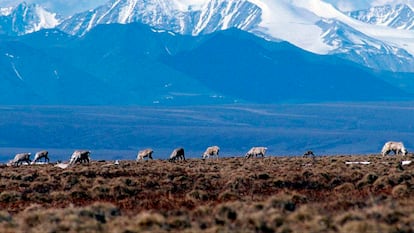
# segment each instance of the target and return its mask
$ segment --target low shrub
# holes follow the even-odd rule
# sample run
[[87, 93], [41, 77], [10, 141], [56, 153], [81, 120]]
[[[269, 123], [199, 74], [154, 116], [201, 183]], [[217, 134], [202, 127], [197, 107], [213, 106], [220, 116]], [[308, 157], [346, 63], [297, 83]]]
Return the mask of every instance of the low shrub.
[[1, 209], [0, 214], [0, 223], [6, 222], [8, 223], [12, 221], [12, 216], [6, 211], [2, 211]]
[[374, 191], [375, 190], [380, 190], [388, 188], [392, 187], [391, 186], [390, 181], [388, 177], [389, 176], [382, 176], [380, 177], [376, 180], [375, 181], [373, 184]]
[[186, 195], [188, 197], [186, 198], [192, 199], [196, 201], [205, 201], [209, 200], [209, 195], [206, 191], [200, 190], [194, 190], [190, 192]]
[[392, 196], [395, 198], [405, 197], [409, 195], [409, 190], [407, 186], [408, 185], [402, 184], [395, 186], [392, 190]]
[[355, 190], [355, 185], [349, 182], [346, 182], [334, 188], [335, 191], [346, 195], [346, 194]]
[[15, 191], [4, 191], [0, 193], [0, 202], [11, 203], [16, 202], [21, 200], [22, 196], [23, 195], [19, 192]]
[[91, 195], [91, 197], [94, 199], [101, 199], [110, 198], [111, 196], [110, 192], [111, 190], [110, 186], [102, 184], [99, 184], [94, 186], [90, 189]]
[[349, 221], [343, 226], [339, 228], [339, 232], [344, 233], [350, 233], [350, 232], [354, 233], [358, 233], [379, 232], [390, 232], [391, 228], [385, 224], [372, 221]]
[[135, 226], [135, 223], [138, 227], [137, 231], [138, 230], [142, 231], [142, 230], [155, 232], [160, 231], [160, 227], [161, 228], [167, 224], [166, 222], [166, 218], [160, 214], [158, 213], [143, 212], [143, 213], [138, 214], [133, 220]]
[[221, 201], [225, 202], [228, 201], [232, 201], [239, 200], [241, 199], [237, 193], [229, 191], [225, 191], [221, 193], [220, 193], [218, 197], [218, 200]]
[[363, 188], [364, 186], [372, 184], [377, 180], [378, 176], [378, 175], [371, 173], [367, 173], [369, 174], [364, 175], [361, 180], [357, 182], [356, 186], [358, 187], [356, 188]]

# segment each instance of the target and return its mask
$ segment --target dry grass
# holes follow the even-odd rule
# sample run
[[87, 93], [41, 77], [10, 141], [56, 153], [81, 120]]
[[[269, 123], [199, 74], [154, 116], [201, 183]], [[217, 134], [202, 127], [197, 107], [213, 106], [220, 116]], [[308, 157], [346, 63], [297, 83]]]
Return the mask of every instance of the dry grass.
[[[0, 232], [358, 232], [411, 232], [414, 226], [414, 202], [411, 198], [414, 185], [414, 165], [399, 167], [399, 157], [354, 156], [326, 156], [315, 160], [290, 157], [269, 157], [246, 160], [242, 158], [223, 158], [219, 160], [201, 160], [191, 159], [185, 162], [170, 163], [162, 160], [156, 160], [139, 163], [123, 160], [119, 166], [109, 166], [104, 162], [94, 162], [89, 165], [82, 165], [62, 170], [51, 165], [43, 166], [5, 167], [0, 171]], [[346, 166], [345, 161], [371, 161], [369, 165], [354, 164]]]

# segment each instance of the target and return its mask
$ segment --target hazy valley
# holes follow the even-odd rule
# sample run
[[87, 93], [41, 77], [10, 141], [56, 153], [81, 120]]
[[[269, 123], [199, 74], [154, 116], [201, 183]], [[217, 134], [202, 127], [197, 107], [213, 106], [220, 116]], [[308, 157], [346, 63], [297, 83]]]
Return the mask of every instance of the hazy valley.
[[181, 146], [185, 148], [188, 157], [199, 158], [207, 146], [220, 145], [222, 157], [243, 156], [251, 146], [268, 146], [268, 155], [301, 155], [307, 150], [313, 150], [317, 155], [352, 154], [366, 154], [379, 153], [384, 142], [390, 140], [403, 141], [410, 152], [414, 148], [412, 119], [413, 115], [412, 102], [384, 103], [346, 103], [251, 105], [240, 104], [234, 105], [178, 107], [148, 107], [138, 106], [116, 107], [9, 106], [0, 108], [1, 160], [5, 162], [11, 159], [15, 153], [26, 152], [34, 152], [41, 149], [50, 150], [52, 161], [67, 161], [74, 149], [92, 149], [92, 158], [96, 160], [135, 159], [138, 150], [148, 147], [154, 148], [154, 157], [158, 159], [166, 159], [174, 148]]

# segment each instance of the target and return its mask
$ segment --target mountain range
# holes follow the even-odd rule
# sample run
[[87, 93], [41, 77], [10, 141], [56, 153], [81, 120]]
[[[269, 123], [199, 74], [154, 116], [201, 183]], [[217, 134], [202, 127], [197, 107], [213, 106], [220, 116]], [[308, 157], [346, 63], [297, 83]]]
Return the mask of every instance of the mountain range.
[[[180, 1], [115, 0], [93, 10], [74, 15], [57, 26], [61, 30], [69, 34], [82, 36], [97, 25], [118, 23], [122, 24], [136, 22], [146, 24], [157, 29], [171, 31], [178, 34], [197, 36], [231, 28], [237, 28], [243, 30], [272, 41], [286, 41], [307, 51], [322, 55], [335, 54], [373, 69], [377, 69], [404, 72], [414, 72], [414, 65], [414, 32], [410, 30], [395, 30], [391, 23], [385, 31], [381, 24], [369, 24], [360, 17], [356, 17], [358, 13], [369, 16], [373, 10], [368, 11], [364, 14], [359, 11], [349, 13], [341, 12], [330, 5], [320, 0], [299, 0], [293, 1], [287, 0], [273, 1], [251, 0], [208, 0], [199, 1], [183, 6]], [[414, 17], [409, 14], [411, 8], [406, 5], [398, 5], [394, 7], [385, 6], [382, 11], [399, 19], [399, 25], [408, 25], [404, 28], [409, 29]], [[377, 16], [382, 14], [376, 11]], [[403, 12], [401, 8], [408, 9]]]
[[322, 0], [287, 0], [273, 1], [251, 0], [204, 0], [200, 1], [158, 0], [113, 0], [104, 5], [86, 12], [81, 12], [65, 19], [36, 5], [23, 3], [16, 7], [0, 10], [0, 75], [0, 104], [184, 104], [250, 102], [267, 103], [286, 101], [307, 101], [408, 99], [412, 98], [414, 82], [414, 39], [412, 7], [405, 5], [386, 6], [351, 12], [341, 12]]

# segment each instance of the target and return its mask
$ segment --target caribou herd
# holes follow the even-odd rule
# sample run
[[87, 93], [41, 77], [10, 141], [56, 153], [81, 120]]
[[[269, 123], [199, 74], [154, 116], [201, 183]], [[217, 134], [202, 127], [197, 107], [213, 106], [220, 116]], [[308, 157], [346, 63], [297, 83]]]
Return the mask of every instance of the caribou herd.
[[[41, 163], [40, 161], [43, 160], [46, 164], [50, 162], [49, 156], [49, 152], [47, 150], [43, 150], [36, 153], [33, 160], [30, 159], [31, 153], [20, 153], [16, 154], [14, 158], [7, 163], [8, 166], [17, 166], [25, 164], [30, 165]], [[381, 153], [382, 156], [387, 156], [391, 151], [396, 155], [400, 155], [404, 156], [408, 154], [408, 152], [406, 148], [402, 142], [389, 141], [384, 144], [382, 148]], [[67, 165], [68, 166], [73, 166], [76, 164], [80, 164], [84, 163], [88, 164], [91, 160], [91, 151], [87, 150], [75, 150], [71, 156]], [[268, 148], [266, 147], [253, 147], [244, 155], [245, 159], [254, 158], [259, 156], [264, 157]], [[185, 157], [184, 148], [178, 147], [172, 151], [168, 160], [169, 162], [186, 161]], [[220, 148], [217, 146], [209, 146], [201, 156], [203, 160], [213, 157], [219, 160], [219, 156]], [[144, 161], [146, 157], [149, 160], [153, 160], [153, 155], [154, 151], [150, 148], [138, 151], [136, 158], [136, 162]], [[308, 158], [310, 155], [314, 160], [315, 154], [310, 149], [303, 154], [303, 158]], [[115, 165], [119, 164], [118, 159]]]

